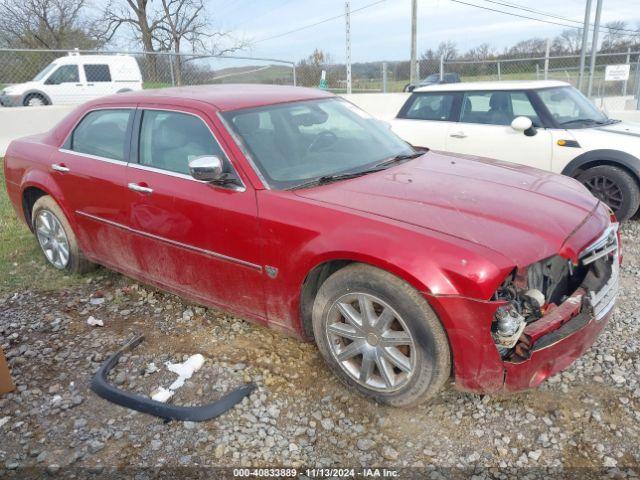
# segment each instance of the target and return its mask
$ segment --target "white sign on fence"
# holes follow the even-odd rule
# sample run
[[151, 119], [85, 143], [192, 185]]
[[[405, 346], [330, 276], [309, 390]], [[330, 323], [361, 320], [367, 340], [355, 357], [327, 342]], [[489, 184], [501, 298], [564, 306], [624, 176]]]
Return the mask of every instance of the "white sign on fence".
[[630, 64], [623, 64], [619, 65], [610, 65], [606, 66], [605, 75], [605, 81], [628, 81], [630, 74]]

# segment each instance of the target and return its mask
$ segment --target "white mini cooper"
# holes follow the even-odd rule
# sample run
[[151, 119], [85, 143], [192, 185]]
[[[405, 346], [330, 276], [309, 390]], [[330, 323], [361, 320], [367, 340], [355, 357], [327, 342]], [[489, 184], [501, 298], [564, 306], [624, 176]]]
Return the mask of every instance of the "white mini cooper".
[[463, 83], [434, 85], [415, 89], [392, 123], [393, 130], [412, 145], [517, 163], [568, 175], [578, 179], [596, 196], [608, 204], [620, 220], [626, 220], [635, 214], [640, 205], [640, 124], [633, 124], [608, 118], [577, 90], [565, 82], [553, 81], [495, 82]]

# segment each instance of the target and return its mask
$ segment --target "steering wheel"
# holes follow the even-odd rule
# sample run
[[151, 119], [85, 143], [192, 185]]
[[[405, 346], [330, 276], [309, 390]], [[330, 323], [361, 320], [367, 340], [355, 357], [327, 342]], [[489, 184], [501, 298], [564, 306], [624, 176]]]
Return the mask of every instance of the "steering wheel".
[[[338, 137], [331, 131], [327, 130], [323, 130], [317, 134], [317, 135], [307, 148], [307, 154], [316, 151], [320, 151], [323, 149], [327, 148], [337, 141]], [[321, 142], [326, 140], [326, 144], [322, 147]], [[320, 146], [323, 148], [318, 148]]]

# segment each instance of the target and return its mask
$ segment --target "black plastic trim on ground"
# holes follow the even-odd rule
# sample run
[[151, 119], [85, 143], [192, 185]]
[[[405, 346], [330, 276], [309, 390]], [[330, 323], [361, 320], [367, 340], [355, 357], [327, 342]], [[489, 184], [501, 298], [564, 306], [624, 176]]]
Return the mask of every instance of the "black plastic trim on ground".
[[193, 421], [198, 422], [212, 419], [226, 412], [250, 394], [257, 386], [252, 383], [245, 385], [227, 394], [220, 399], [212, 403], [197, 407], [189, 407], [177, 406], [159, 402], [143, 396], [121, 390], [108, 383], [107, 374], [117, 363], [123, 353], [136, 347], [144, 340], [144, 336], [140, 334], [135, 336], [104, 362], [93, 378], [90, 387], [97, 395], [113, 403], [141, 412], [169, 420]]

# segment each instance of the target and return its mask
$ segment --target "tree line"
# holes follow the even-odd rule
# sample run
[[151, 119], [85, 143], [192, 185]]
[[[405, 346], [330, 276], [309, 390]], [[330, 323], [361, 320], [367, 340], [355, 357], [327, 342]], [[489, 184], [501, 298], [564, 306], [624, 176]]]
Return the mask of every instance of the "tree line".
[[249, 42], [234, 37], [230, 32], [214, 29], [205, 0], [109, 0], [100, 7], [91, 8], [85, 0], [0, 0], [0, 48], [51, 49], [72, 49], [91, 50], [113, 45], [116, 34], [121, 33], [127, 38], [132, 38], [139, 46], [132, 48], [147, 52], [144, 59], [145, 78], [152, 82], [157, 81], [161, 78], [162, 63], [172, 62], [175, 83], [180, 85], [189, 60], [178, 56], [162, 60], [155, 52], [191, 53], [204, 56], [219, 55], [245, 48]]

